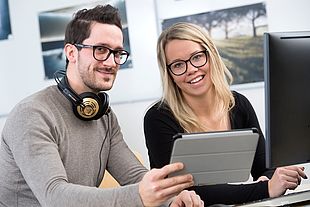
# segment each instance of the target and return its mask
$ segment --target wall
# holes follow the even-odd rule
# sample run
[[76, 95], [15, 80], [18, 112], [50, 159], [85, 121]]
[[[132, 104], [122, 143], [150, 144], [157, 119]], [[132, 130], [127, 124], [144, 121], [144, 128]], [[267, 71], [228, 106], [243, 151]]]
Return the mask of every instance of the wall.
[[[127, 14], [129, 27], [130, 41], [134, 63], [134, 69], [128, 70], [120, 71], [117, 78], [114, 88], [109, 92], [112, 103], [112, 107], [118, 116], [126, 141], [132, 149], [141, 152], [146, 165], [148, 166], [148, 162], [147, 151], [145, 147], [143, 132], [143, 116], [148, 106], [160, 97], [160, 83], [156, 60], [156, 44], [158, 25], [156, 18], [157, 3], [164, 1], [168, 4], [173, 3], [173, 0], [157, 0], [159, 1], [147, 0], [143, 0], [143, 13], [141, 10], [140, 0], [126, 0]], [[9, 1], [12, 30], [13, 34], [12, 39], [5, 41], [0, 41], [0, 95], [2, 99], [0, 103], [0, 132], [2, 128], [7, 114], [16, 103], [26, 96], [55, 82], [43, 80], [44, 76], [43, 63], [41, 56], [40, 36], [38, 26], [38, 12], [45, 11], [90, 2], [89, 0], [80, 0], [70, 1], [66, 0], [50, 1], [42, 1], [30, 0], [26, 1], [14, 0]], [[310, 7], [310, 1], [306, 0], [266, 0], [269, 29], [271, 31], [306, 30], [310, 30], [310, 14], [308, 11]], [[233, 86], [233, 89], [237, 90], [248, 97], [256, 110], [262, 129], [264, 129], [264, 87], [263, 83], [259, 83], [252, 85]], [[174, 2], [180, 4], [188, 4], [192, 6], [184, 7], [180, 6], [174, 9], [180, 12], [192, 12], [209, 8], [216, 9], [228, 4], [232, 6], [249, 2], [256, 2], [253, 0], [243, 0], [227, 2], [223, 0], [183, 0]], [[307, 165], [307, 172], [310, 176], [310, 165]], [[168, 6], [168, 13], [172, 7]], [[165, 12], [161, 10], [158, 12]]]

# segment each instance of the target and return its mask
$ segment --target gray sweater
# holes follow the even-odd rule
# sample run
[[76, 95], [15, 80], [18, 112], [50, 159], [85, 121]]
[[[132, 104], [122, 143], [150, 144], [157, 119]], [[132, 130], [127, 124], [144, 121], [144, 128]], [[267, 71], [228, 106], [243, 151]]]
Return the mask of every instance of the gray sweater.
[[[53, 206], [57, 207], [100, 206], [143, 206], [139, 195], [137, 182], [141, 180], [147, 169], [141, 165], [124, 141], [116, 116], [112, 111], [97, 121], [82, 121], [75, 117], [71, 104], [61, 93], [56, 86], [51, 86], [25, 99], [14, 108], [7, 119], [1, 136], [0, 157], [0, 206], [19, 207]], [[97, 188], [102, 180], [104, 169], [108, 170], [118, 181], [123, 187], [112, 189], [103, 189]], [[103, 142], [103, 152], [99, 153]], [[100, 176], [98, 176], [101, 160]]]

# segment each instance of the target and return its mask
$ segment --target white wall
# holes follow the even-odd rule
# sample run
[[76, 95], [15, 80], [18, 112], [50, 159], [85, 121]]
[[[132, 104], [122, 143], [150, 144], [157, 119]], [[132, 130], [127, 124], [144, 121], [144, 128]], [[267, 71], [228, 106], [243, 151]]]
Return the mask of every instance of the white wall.
[[[109, 94], [112, 102], [112, 106], [118, 117], [126, 140], [132, 149], [141, 152], [146, 165], [148, 166], [148, 159], [143, 136], [143, 116], [148, 106], [160, 97], [160, 83], [156, 60], [156, 44], [158, 24], [156, 17], [156, 8], [163, 17], [165, 11], [157, 4], [164, 1], [168, 4], [174, 3], [180, 5], [173, 9], [181, 13], [203, 11], [218, 9], [225, 6], [234, 6], [251, 2], [259, 2], [255, 0], [240, 0], [236, 1], [216, 0], [184, 0], [180, 1], [166, 0], [144, 0], [142, 4], [140, 0], [126, 0], [127, 14], [129, 28], [130, 42], [132, 52], [134, 68], [129, 70], [119, 71], [115, 86]], [[0, 42], [0, 95], [2, 99], [0, 103], [0, 131], [1, 131], [7, 114], [17, 102], [26, 96], [55, 82], [43, 80], [44, 75], [43, 62], [41, 55], [41, 47], [38, 20], [38, 12], [76, 5], [80, 3], [95, 2], [87, 0], [74, 0], [42, 1], [30, 0], [26, 1], [14, 0], [9, 0], [11, 24], [13, 34], [11, 39]], [[310, 30], [310, 0], [266, 0], [269, 31]], [[252, 85], [234, 86], [233, 88], [247, 96], [256, 110], [262, 129], [265, 127], [264, 104], [264, 86], [262, 82]], [[307, 165], [308, 178], [310, 175], [310, 165]], [[173, 7], [169, 6], [166, 12], [170, 12]], [[191, 6], [182, 7], [183, 3]]]

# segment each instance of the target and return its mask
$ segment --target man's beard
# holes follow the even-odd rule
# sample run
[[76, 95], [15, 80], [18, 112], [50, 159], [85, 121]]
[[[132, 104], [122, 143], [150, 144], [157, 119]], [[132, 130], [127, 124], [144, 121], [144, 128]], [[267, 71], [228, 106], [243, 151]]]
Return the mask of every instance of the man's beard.
[[105, 77], [102, 79], [98, 80], [98, 77], [97, 79], [94, 73], [91, 77], [88, 75], [86, 75], [82, 74], [81, 78], [85, 85], [93, 91], [95, 92], [104, 91], [110, 90], [112, 88], [114, 81], [115, 80], [111, 80], [113, 79], [109, 77]]

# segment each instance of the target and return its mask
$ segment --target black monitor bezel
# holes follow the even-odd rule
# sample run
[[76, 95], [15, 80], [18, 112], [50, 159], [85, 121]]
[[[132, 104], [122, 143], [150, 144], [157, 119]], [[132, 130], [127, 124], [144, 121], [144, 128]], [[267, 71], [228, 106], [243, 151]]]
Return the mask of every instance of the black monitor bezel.
[[[271, 168], [294, 164], [306, 163], [310, 161], [310, 99], [307, 95], [307, 92], [310, 96], [310, 31], [299, 31], [295, 32], [272, 32], [264, 34], [264, 58], [265, 92], [265, 112], [266, 140], [266, 167]], [[294, 104], [294, 100], [290, 100], [291, 97], [298, 97], [299, 101], [303, 101], [302, 92], [305, 94], [304, 99], [309, 105], [308, 110], [301, 102], [299, 106], [305, 109], [296, 109], [297, 113], [295, 118], [290, 104], [295, 108], [298, 104]], [[297, 124], [299, 118], [304, 118], [304, 126], [298, 127], [295, 126], [296, 129], [289, 129], [286, 125], [294, 125], [294, 117]], [[281, 108], [291, 110], [288, 112], [283, 109], [283, 117], [286, 112], [291, 114], [292, 119], [286, 120], [273, 116], [282, 116], [280, 113]], [[296, 94], [287, 94], [291, 90], [289, 84], [294, 88], [303, 90], [301, 92], [297, 90]], [[297, 61], [300, 65], [295, 67], [289, 62], [294, 62], [293, 58], [300, 58], [301, 62]], [[300, 69], [307, 74], [299, 77], [293, 73]], [[306, 56], [304, 49], [309, 46], [308, 59], [299, 56]], [[275, 68], [278, 63], [281, 71], [275, 72], [275, 70], [271, 71], [271, 67]], [[284, 70], [289, 70], [291, 66], [292, 71], [286, 75]], [[309, 64], [309, 72], [305, 71], [306, 64]], [[301, 113], [301, 110], [304, 110], [308, 117]], [[281, 87], [283, 87], [283, 93], [279, 95]], [[309, 134], [309, 139], [305, 138], [305, 133]], [[289, 136], [285, 137], [288, 134], [294, 134], [296, 137]], [[283, 80], [291, 78], [291, 82]], [[277, 135], [281, 134], [282, 141]], [[308, 83], [304, 82], [308, 76]], [[282, 103], [276, 103], [276, 101], [282, 101]], [[288, 96], [286, 101], [284, 96]], [[304, 85], [309, 87], [301, 87]], [[280, 64], [282, 60], [284, 63]]]

